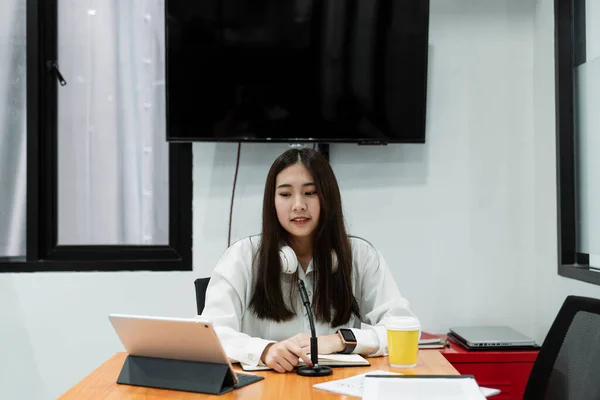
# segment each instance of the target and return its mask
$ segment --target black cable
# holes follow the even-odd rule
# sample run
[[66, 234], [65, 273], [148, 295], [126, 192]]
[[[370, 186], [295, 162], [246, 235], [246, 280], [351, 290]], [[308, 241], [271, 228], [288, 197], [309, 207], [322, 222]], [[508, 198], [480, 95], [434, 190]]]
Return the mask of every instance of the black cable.
[[233, 184], [232, 191], [230, 209], [229, 220], [228, 233], [228, 237], [227, 246], [229, 249], [231, 242], [232, 217], [234, 202], [235, 190], [236, 186], [239, 167], [241, 148], [241, 142], [238, 142], [237, 154], [235, 171]]

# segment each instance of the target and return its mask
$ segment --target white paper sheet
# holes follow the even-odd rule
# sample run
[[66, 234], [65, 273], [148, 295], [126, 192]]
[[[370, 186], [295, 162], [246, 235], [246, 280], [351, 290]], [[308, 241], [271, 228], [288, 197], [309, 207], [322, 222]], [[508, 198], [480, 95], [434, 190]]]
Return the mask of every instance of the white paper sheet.
[[485, 397], [480, 390], [474, 378], [466, 377], [443, 377], [439, 378], [429, 377], [422, 378], [418, 377], [385, 378], [371, 377], [367, 376], [364, 380], [363, 400], [386, 400], [391, 399], [416, 400], [428, 400], [432, 399], [441, 400], [485, 400]]
[[397, 373], [380, 370], [376, 370], [343, 379], [326, 382], [313, 385], [314, 388], [328, 391], [340, 394], [362, 397], [363, 393], [364, 377], [368, 374], [375, 375], [402, 375]]
[[[358, 397], [363, 397], [364, 383], [364, 377], [367, 375], [402, 375], [397, 373], [380, 370], [376, 370], [343, 379], [325, 382], [313, 385], [314, 388], [340, 394]], [[486, 397], [490, 397], [499, 394], [500, 390], [481, 387], [480, 388], [481, 393]]]

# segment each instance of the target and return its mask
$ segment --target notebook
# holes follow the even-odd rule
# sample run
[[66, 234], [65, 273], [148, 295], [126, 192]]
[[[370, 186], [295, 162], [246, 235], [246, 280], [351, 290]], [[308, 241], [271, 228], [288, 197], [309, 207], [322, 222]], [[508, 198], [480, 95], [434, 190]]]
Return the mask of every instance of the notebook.
[[[320, 354], [318, 357], [319, 365], [325, 366], [336, 367], [363, 366], [370, 366], [369, 362], [359, 354], [332, 354], [324, 355]], [[242, 369], [248, 371], [268, 370], [272, 368], [266, 366], [252, 366], [241, 363]], [[298, 368], [306, 365], [303, 361], [299, 359]]]
[[444, 348], [447, 344], [447, 340], [443, 337], [427, 333], [428, 332], [422, 332], [419, 341], [419, 349], [435, 349]]

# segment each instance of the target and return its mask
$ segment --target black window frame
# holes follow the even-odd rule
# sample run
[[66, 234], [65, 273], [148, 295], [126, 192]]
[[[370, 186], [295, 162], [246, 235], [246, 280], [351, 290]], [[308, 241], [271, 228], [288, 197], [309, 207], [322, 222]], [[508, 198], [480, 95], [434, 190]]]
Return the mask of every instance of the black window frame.
[[26, 22], [27, 74], [26, 104], [27, 138], [27, 188], [26, 257], [0, 258], [0, 272], [122, 271], [192, 271], [192, 146], [188, 143], [169, 143], [169, 245], [58, 245], [57, 135], [58, 92], [59, 88], [56, 70], [52, 66], [54, 62], [60, 66], [57, 51], [58, 0], [27, 0]]
[[558, 211], [558, 275], [594, 284], [600, 285], [600, 270], [589, 265], [589, 255], [578, 251], [580, 239], [577, 227], [580, 216], [578, 206], [578, 194], [576, 144], [574, 92], [574, 67], [584, 62], [586, 58], [585, 51], [586, 44], [585, 37], [585, 0], [555, 0], [554, 6], [555, 18], [555, 44], [556, 124]]

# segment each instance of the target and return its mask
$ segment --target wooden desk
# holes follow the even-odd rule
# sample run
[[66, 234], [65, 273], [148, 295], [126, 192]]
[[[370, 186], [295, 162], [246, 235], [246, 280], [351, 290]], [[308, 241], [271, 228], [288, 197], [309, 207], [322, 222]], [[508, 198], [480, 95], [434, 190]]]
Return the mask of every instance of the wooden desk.
[[[393, 369], [389, 367], [387, 357], [368, 358], [371, 367], [353, 367], [333, 368], [333, 374], [329, 376], [313, 378], [300, 376], [293, 372], [282, 374], [271, 371], [256, 372], [257, 375], [265, 376], [263, 380], [223, 395], [217, 396], [116, 384], [116, 380], [125, 361], [126, 353], [120, 353], [116, 354], [59, 398], [60, 400], [131, 399], [157, 400], [162, 399], [203, 399], [207, 398], [224, 399], [299, 399], [303, 400], [316, 399], [355, 399], [354, 397], [341, 395], [312, 388], [312, 384], [349, 377], [376, 369], [399, 372], [404, 374], [441, 375], [459, 375], [458, 371], [444, 358], [438, 350], [420, 350], [417, 368], [409, 369]], [[236, 371], [240, 370], [239, 365], [233, 364]]]

